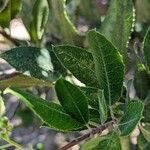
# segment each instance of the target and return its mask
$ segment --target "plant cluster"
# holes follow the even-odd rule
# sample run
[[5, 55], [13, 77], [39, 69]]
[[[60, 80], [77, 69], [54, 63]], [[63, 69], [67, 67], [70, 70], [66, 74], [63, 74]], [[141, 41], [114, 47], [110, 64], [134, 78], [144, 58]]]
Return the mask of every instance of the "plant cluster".
[[[29, 33], [31, 38], [29, 42], [18, 40], [10, 37], [4, 28], [8, 28], [11, 20], [14, 19], [24, 5], [20, 0], [9, 0], [3, 4], [0, 13], [0, 25], [2, 29], [0, 33], [12, 43], [15, 47], [1, 54], [0, 57], [5, 60], [16, 69], [15, 73], [0, 80], [1, 95], [10, 94], [17, 96], [28, 107], [42, 120], [44, 126], [51, 128], [60, 132], [73, 132], [86, 130], [87, 132], [80, 137], [72, 141], [59, 150], [66, 150], [83, 141], [89, 139], [81, 147], [82, 150], [119, 150], [123, 149], [122, 144], [123, 139], [128, 138], [136, 127], [140, 130], [140, 134], [138, 140], [139, 149], [145, 149], [149, 147], [150, 138], [149, 121], [149, 105], [150, 95], [149, 91], [150, 87], [150, 27], [147, 31], [140, 52], [134, 49], [134, 55], [136, 59], [136, 70], [132, 80], [127, 80], [126, 76], [130, 69], [132, 63], [127, 51], [130, 37], [134, 27], [135, 10], [133, 8], [132, 0], [112, 0], [104, 20], [98, 28], [92, 29], [84, 33], [80, 33], [75, 27], [67, 14], [66, 6], [76, 0], [69, 1], [63, 0], [36, 0], [33, 7], [31, 15], [32, 18], [26, 19], [23, 16], [22, 19]], [[12, 128], [5, 115], [5, 107], [1, 96], [0, 101], [0, 137], [19, 149], [25, 149], [24, 147], [16, 143], [10, 139], [9, 134]], [[56, 91], [57, 99], [52, 102], [43, 99], [29, 92], [28, 87], [38, 86], [52, 88]], [[59, 44], [55, 43], [52, 45], [44, 41], [47, 30], [46, 26], [60, 34]], [[90, 20], [98, 20], [96, 10], [88, 10]], [[132, 84], [136, 90], [137, 98], [130, 98], [130, 90]], [[89, 6], [85, 5], [87, 1], [82, 1], [86, 7], [93, 6], [89, 0], [88, 1]], [[82, 16], [86, 15], [82, 7], [79, 9]], [[71, 82], [65, 79], [71, 74]], [[53, 29], [56, 24], [57, 28]]]

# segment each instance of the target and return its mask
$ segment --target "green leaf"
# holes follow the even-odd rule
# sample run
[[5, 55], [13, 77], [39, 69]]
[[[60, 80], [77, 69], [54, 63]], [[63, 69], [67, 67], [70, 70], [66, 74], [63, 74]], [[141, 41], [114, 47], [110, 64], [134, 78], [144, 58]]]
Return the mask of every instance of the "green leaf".
[[121, 119], [119, 123], [119, 128], [121, 132], [121, 136], [126, 136], [130, 135], [130, 134], [135, 128], [137, 124], [138, 124], [142, 117], [142, 114], [144, 107], [143, 103], [139, 101], [131, 101], [128, 106], [125, 112], [125, 113]]
[[80, 15], [84, 17], [87, 21], [91, 21], [93, 24], [93, 22], [97, 23], [95, 22], [99, 23], [98, 22], [100, 23], [100, 8], [97, 1], [85, 0], [79, 0], [80, 2], [78, 7], [79, 11], [78, 9]]
[[54, 46], [53, 48], [54, 52], [62, 64], [78, 79], [85, 84], [92, 87], [99, 87], [98, 82], [97, 84], [97, 79], [95, 74], [93, 58], [91, 54], [85, 50], [81, 48], [72, 46], [67, 46], [63, 45], [65, 46]]
[[24, 91], [17, 88], [13, 88], [9, 89], [6, 89], [4, 93], [10, 93], [17, 96], [18, 97], [33, 111], [34, 111], [35, 114], [39, 116], [42, 121], [52, 128], [54, 128], [61, 131], [68, 131], [77, 130], [83, 128], [84, 125], [83, 125], [70, 117], [63, 109], [60, 105], [50, 102], [47, 101], [33, 95], [29, 93]]
[[73, 118], [80, 122], [85, 124], [88, 123], [89, 119], [89, 115], [88, 104], [87, 100], [85, 96], [79, 89], [79, 88], [65, 80], [61, 78], [56, 82], [55, 89], [59, 100], [65, 111]]
[[149, 27], [146, 34], [144, 39], [143, 46], [144, 54], [147, 65], [150, 71], [150, 27]]
[[30, 32], [32, 40], [37, 41], [41, 39], [42, 39], [43, 34], [44, 32], [45, 26], [48, 20], [49, 13], [49, 9], [48, 2], [47, 0], [36, 0], [33, 7], [32, 13], [33, 19], [31, 23], [30, 30]]
[[94, 58], [95, 68], [96, 75], [98, 80], [99, 86], [100, 89], [104, 89], [104, 93], [106, 100], [109, 105], [111, 105], [118, 101], [121, 95], [122, 91], [124, 75], [124, 65], [122, 61], [122, 57], [121, 56], [115, 47], [102, 35], [94, 30], [90, 30], [88, 34], [88, 39], [93, 57]]
[[144, 127], [140, 126], [141, 131], [145, 139], [149, 142], [150, 142], [150, 123], [145, 123], [145, 126]]
[[57, 23], [54, 25], [57, 26], [59, 29], [59, 34], [61, 35], [62, 39], [62, 41], [66, 43], [73, 44], [81, 46], [83, 41], [83, 37], [80, 35], [79, 34], [77, 30], [70, 20], [67, 14], [65, 6], [66, 0], [50, 0], [50, 3], [52, 11], [53, 16], [52, 16], [54, 20], [53, 22]]
[[13, 19], [21, 10], [22, 4], [22, 0], [10, 0], [11, 2], [11, 19]]
[[5, 79], [1, 79], [0, 82], [0, 87], [6, 88], [4, 87], [11, 87], [9, 86], [14, 87], [26, 87], [39, 86], [43, 86], [52, 87], [52, 84], [50, 82], [42, 80], [37, 79], [26, 75], [21, 74], [17, 74], [13, 76], [9, 76], [6, 78], [5, 76]]
[[121, 146], [120, 139], [117, 133], [113, 132], [112, 132], [109, 134], [104, 136], [100, 136], [96, 138], [94, 138], [90, 140], [84, 144], [81, 150], [121, 150]]
[[129, 63], [129, 59], [127, 55], [127, 43], [131, 34], [131, 31], [133, 27], [134, 14], [133, 9], [133, 4], [132, 0], [113, 0], [110, 2], [110, 6], [109, 8], [106, 16], [104, 22], [103, 22], [101, 27], [100, 30], [101, 33], [112, 42], [123, 56], [124, 58], [125, 64]]
[[81, 91], [85, 94], [88, 99], [88, 102], [91, 107], [97, 110], [99, 110], [98, 98], [97, 94], [98, 90], [97, 88], [87, 87], [79, 87]]
[[94, 109], [91, 109], [90, 107], [89, 112], [89, 120], [95, 123], [101, 124], [100, 123], [101, 120], [100, 119], [100, 114], [98, 110]]
[[142, 133], [139, 134], [141, 135], [139, 135], [137, 140], [138, 144], [138, 148], [141, 150], [149, 150], [150, 148], [150, 142], [147, 141], [144, 137]]
[[145, 67], [143, 67], [143, 64], [139, 64], [138, 63], [137, 68], [135, 72], [134, 79], [134, 86], [136, 90], [136, 93], [139, 98], [143, 100], [147, 97], [150, 89], [150, 77]]
[[47, 49], [42, 49], [34, 47], [16, 47], [18, 48], [14, 48], [1, 54], [0, 57], [4, 59], [18, 71], [32, 76], [33, 77], [40, 79], [49, 80], [51, 80], [51, 75], [53, 71], [53, 66], [51, 62], [50, 53]]
[[107, 120], [108, 114], [106, 113], [108, 113], [106, 101], [104, 95], [104, 91], [103, 90], [99, 90], [98, 92], [98, 96], [99, 110], [100, 117], [101, 123], [102, 124]]
[[0, 97], [0, 118], [5, 112], [5, 107], [4, 102], [1, 96]]
[[4, 8], [0, 13], [0, 26], [3, 27], [9, 27], [9, 22], [10, 24], [11, 19], [15, 18], [15, 17], [19, 12], [21, 9], [22, 4], [21, 0], [8, 0], [8, 1]]

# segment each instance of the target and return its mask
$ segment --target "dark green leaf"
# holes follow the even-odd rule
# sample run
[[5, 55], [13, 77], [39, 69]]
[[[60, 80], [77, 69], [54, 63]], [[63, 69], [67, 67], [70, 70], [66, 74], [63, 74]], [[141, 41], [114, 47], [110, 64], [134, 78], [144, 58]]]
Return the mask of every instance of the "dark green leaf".
[[149, 27], [146, 34], [144, 39], [143, 46], [144, 54], [147, 65], [150, 71], [150, 27]]
[[99, 90], [97, 95], [98, 95], [99, 110], [99, 111], [101, 123], [102, 124], [107, 120], [108, 114], [106, 113], [108, 113], [106, 101], [104, 95], [104, 91], [103, 90]]
[[31, 38], [35, 41], [39, 40], [41, 39], [44, 32], [44, 29], [48, 19], [49, 11], [48, 1], [46, 0], [36, 0], [33, 8], [32, 13], [33, 19], [31, 23], [30, 30]]
[[130, 135], [130, 134], [135, 128], [137, 124], [138, 124], [142, 117], [142, 114], [144, 107], [143, 103], [139, 101], [131, 101], [128, 106], [125, 112], [125, 113], [121, 119], [119, 123], [119, 128], [121, 132], [121, 136], [126, 136]]
[[91, 54], [85, 50], [84, 49], [72, 46], [54, 46], [53, 49], [55, 53], [58, 58], [67, 69], [78, 79], [85, 84], [92, 87], [98, 87], [97, 79], [95, 74], [93, 58]]
[[150, 79], [149, 74], [148, 74], [146, 69], [145, 68], [142, 64], [138, 64], [137, 67], [137, 69], [135, 73], [134, 80], [134, 86], [136, 90], [136, 93], [139, 98], [144, 100], [148, 95], [148, 94], [150, 90]]
[[100, 124], [101, 120], [100, 119], [100, 113], [97, 111], [99, 110], [93, 109], [90, 108], [89, 111], [89, 120], [95, 123], [96, 123]]
[[88, 39], [93, 57], [94, 58], [96, 74], [98, 80], [99, 86], [100, 89], [104, 89], [104, 93], [106, 100], [109, 105], [111, 105], [118, 101], [121, 95], [122, 91], [124, 75], [124, 65], [122, 61], [122, 57], [121, 56], [115, 47], [102, 35], [94, 30], [91, 30], [88, 34]]
[[150, 100], [148, 100], [144, 108], [144, 110], [143, 114], [144, 118], [143, 117], [144, 122], [150, 122], [150, 110], [149, 112], [150, 104]]
[[141, 150], [149, 150], [150, 148], [150, 142], [147, 141], [144, 137], [142, 133], [139, 134], [141, 135], [139, 135], [137, 140], [138, 144], [138, 148]]
[[60, 105], [50, 102], [47, 101], [33, 95], [29, 93], [24, 91], [17, 88], [12, 88], [10, 89], [6, 89], [4, 93], [10, 93], [17, 96], [18, 97], [37, 115], [42, 119], [42, 121], [48, 125], [50, 126], [48, 127], [54, 128], [61, 131], [68, 131], [77, 130], [83, 128], [83, 125], [70, 117], [63, 109]]
[[88, 99], [88, 102], [91, 107], [97, 110], [99, 109], [98, 100], [98, 96], [97, 95], [98, 89], [97, 88], [87, 87], [80, 87], [80, 90], [85, 94]]
[[12, 19], [18, 14], [21, 9], [22, 4], [21, 0], [9, 0], [5, 6], [5, 7], [0, 13], [0, 26], [3, 27], [9, 27], [9, 24], [11, 20]]
[[132, 0], [113, 0], [110, 2], [110, 6], [109, 8], [105, 19], [100, 29], [100, 32], [114, 44], [117, 48], [121, 54], [123, 54], [126, 65], [129, 61], [127, 54], [127, 50], [126, 46], [130, 36], [133, 25], [134, 14], [133, 9], [133, 4]]
[[88, 123], [89, 117], [88, 103], [86, 98], [84, 94], [79, 90], [79, 88], [65, 80], [61, 78], [56, 82], [55, 89], [59, 100], [65, 111], [75, 119], [84, 124]]
[[39, 79], [50, 80], [51, 80], [51, 75], [53, 71], [53, 66], [51, 62], [50, 53], [47, 49], [42, 49], [34, 47], [18, 47], [13, 49], [12, 49], [0, 55], [0, 57], [4, 59], [18, 71], [22, 72], [23, 73], [31, 75], [31, 76]]
[[141, 131], [145, 139], [149, 142], [150, 142], [150, 123], [145, 123], [145, 126], [144, 127], [140, 126]]
[[120, 139], [117, 133], [113, 132], [105, 136], [100, 136], [96, 138], [94, 138], [90, 140], [83, 145], [82, 150], [121, 150], [121, 146]]
[[10, 0], [11, 2], [11, 19], [12, 19], [20, 12], [22, 4], [22, 0]]
[[4, 88], [7, 87], [11, 87], [9, 86], [14, 87], [24, 87], [39, 86], [45, 86], [52, 87], [52, 84], [51, 83], [47, 81], [41, 80], [28, 76], [21, 74], [17, 74], [16, 76], [15, 74], [12, 78], [11, 76], [6, 79], [7, 78], [0, 80], [0, 87]]

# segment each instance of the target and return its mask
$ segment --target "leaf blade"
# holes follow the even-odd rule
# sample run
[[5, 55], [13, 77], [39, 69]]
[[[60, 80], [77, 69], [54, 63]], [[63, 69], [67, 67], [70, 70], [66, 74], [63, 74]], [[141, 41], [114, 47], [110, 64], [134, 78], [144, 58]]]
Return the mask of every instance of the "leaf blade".
[[83, 145], [82, 150], [121, 150], [121, 145], [119, 137], [117, 133], [113, 132], [111, 132], [111, 133], [105, 136], [100, 136], [96, 138], [94, 138], [90, 140], [86, 143]]
[[91, 54], [92, 53], [90, 53], [83, 49], [78, 47], [71, 46], [67, 45], [69, 46], [54, 46], [53, 49], [54, 52], [62, 64], [78, 79], [85, 84], [92, 87], [98, 87], [97, 79], [95, 75], [94, 68], [93, 70], [94, 66], [93, 58]]
[[129, 64], [129, 60], [127, 52], [127, 43], [131, 34], [134, 23], [134, 17], [135, 17], [133, 8], [133, 4], [132, 0], [115, 0], [110, 2], [110, 6], [108, 10], [107, 14], [103, 23], [100, 29], [100, 32], [106, 37], [116, 46], [119, 51], [123, 56], [125, 64]]
[[[93, 57], [94, 58], [95, 68], [96, 75], [98, 80], [99, 86], [100, 89], [104, 89], [104, 95], [108, 104], [111, 105], [118, 101], [121, 95], [122, 91], [124, 75], [124, 65], [122, 61], [122, 57], [121, 56], [115, 47], [102, 35], [94, 30], [90, 30], [88, 34], [88, 39]], [[114, 60], [111, 59], [113, 58]]]
[[51, 127], [61, 131], [68, 131], [81, 129], [84, 125], [78, 122], [73, 119], [67, 114], [65, 112], [61, 106], [57, 104], [48, 102], [48, 101], [42, 99], [17, 88], [10, 88], [12, 89], [7, 89], [5, 90], [5, 94], [8, 93], [10, 93], [17, 96], [18, 97], [37, 115], [42, 119], [42, 121], [49, 125]]
[[139, 101], [131, 101], [128, 106], [125, 112], [125, 113], [121, 119], [119, 123], [119, 125], [120, 123], [119, 128], [121, 132], [121, 136], [127, 136], [131, 133], [138, 123], [142, 117], [142, 114], [144, 107], [143, 103]]
[[98, 92], [98, 96], [99, 110], [100, 117], [101, 123], [102, 124], [107, 120], [108, 114], [107, 106], [106, 101], [104, 95], [104, 91], [103, 90], [99, 90]]
[[76, 86], [61, 78], [56, 83], [55, 88], [57, 95], [58, 99], [66, 112], [73, 118], [82, 123], [86, 123], [85, 124], [89, 121], [89, 116], [88, 103], [86, 97], [84, 95]]

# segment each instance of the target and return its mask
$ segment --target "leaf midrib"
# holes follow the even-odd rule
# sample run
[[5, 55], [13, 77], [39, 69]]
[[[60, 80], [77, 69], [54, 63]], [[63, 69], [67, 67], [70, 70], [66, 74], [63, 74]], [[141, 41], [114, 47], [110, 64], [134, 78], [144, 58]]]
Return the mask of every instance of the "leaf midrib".
[[[71, 92], [68, 92], [69, 96], [71, 97], [72, 101], [80, 115], [85, 124], [87, 124], [83, 116], [81, 111], [80, 111], [78, 107], [74, 101], [74, 100], [71, 94], [69, 93]], [[67, 91], [69, 91], [67, 86], [66, 87]]]
[[[109, 98], [109, 104], [111, 107], [111, 95], [109, 81], [109, 77], [108, 77], [106, 64], [104, 58], [101, 48], [101, 46], [99, 44], [100, 44], [97, 36], [96, 35], [96, 40], [98, 44], [98, 47], [100, 48], [100, 52], [102, 57], [102, 60], [104, 68], [105, 76], [106, 76], [107, 86]], [[99, 57], [99, 56], [98, 55], [98, 57]]]

